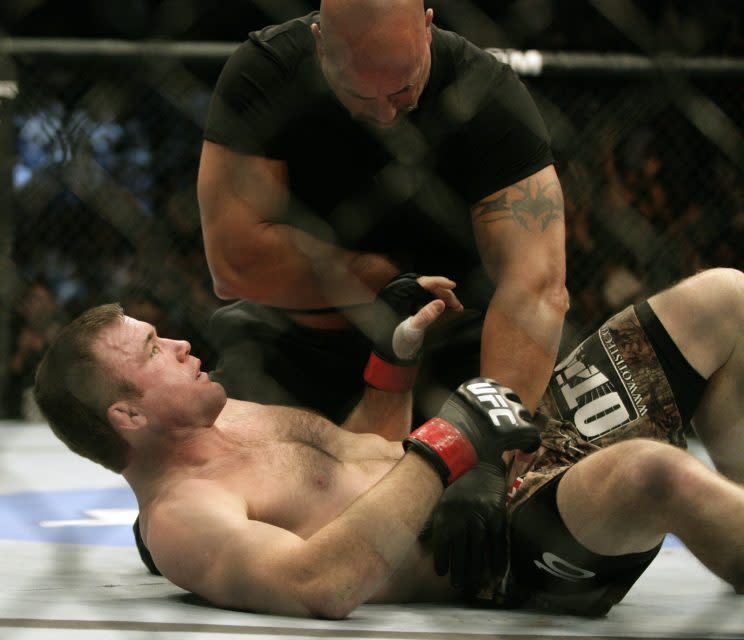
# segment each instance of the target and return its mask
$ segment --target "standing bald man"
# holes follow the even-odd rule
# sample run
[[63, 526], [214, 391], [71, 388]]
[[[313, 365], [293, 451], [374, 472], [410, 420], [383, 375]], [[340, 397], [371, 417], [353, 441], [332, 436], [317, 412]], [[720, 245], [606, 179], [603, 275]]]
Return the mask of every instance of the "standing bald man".
[[206, 254], [217, 296], [238, 301], [218, 311], [210, 327], [220, 358], [214, 375], [232, 398], [311, 407], [340, 422], [362, 393], [362, 372], [369, 353], [369, 310], [382, 290], [394, 293], [414, 280], [409, 274], [442, 274], [454, 280], [466, 311], [441, 320], [440, 331], [432, 330], [416, 388], [418, 415], [429, 415], [462, 380], [479, 374], [494, 378], [518, 392], [524, 405], [534, 410], [547, 385], [555, 360], [568, 301], [566, 290], [563, 203], [546, 128], [530, 95], [512, 69], [456, 34], [433, 26], [433, 12], [419, 0], [323, 0], [318, 12], [252, 33], [228, 60], [216, 85], [207, 121], [198, 180], [198, 190]]
[[[527, 407], [534, 408], [544, 390], [554, 362], [566, 307], [563, 202], [544, 125], [530, 96], [512, 70], [457, 35], [434, 27], [432, 9], [424, 10], [422, 0], [324, 0], [319, 12], [253, 33], [228, 61], [216, 86], [206, 128], [198, 186], [207, 259], [219, 298], [248, 300], [222, 312], [214, 326], [222, 356], [218, 374], [232, 396], [314, 406], [335, 418], [342, 417], [364, 363], [369, 345], [353, 327], [354, 317], [393, 277], [404, 272], [441, 273], [459, 282], [458, 295], [470, 311], [456, 321], [459, 341], [431, 354], [435, 369], [420, 376], [421, 382], [453, 388], [467, 373], [493, 376], [518, 391]], [[239, 351], [263, 353], [263, 371], [251, 371]], [[484, 315], [483, 349], [477, 344]]]

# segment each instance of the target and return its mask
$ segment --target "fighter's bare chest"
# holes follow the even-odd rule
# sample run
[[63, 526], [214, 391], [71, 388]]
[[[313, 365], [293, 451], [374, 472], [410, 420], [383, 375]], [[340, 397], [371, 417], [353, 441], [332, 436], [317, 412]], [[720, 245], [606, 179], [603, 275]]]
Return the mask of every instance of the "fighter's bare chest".
[[244, 498], [249, 517], [294, 531], [299, 534], [310, 533], [342, 511], [357, 497], [381, 478], [396, 461], [390, 443], [374, 436], [360, 436], [348, 433], [318, 416], [286, 409], [277, 422], [265, 427], [267, 431], [261, 435], [256, 431], [246, 433], [238, 440], [234, 451], [219, 474], [219, 482], [226, 488]]

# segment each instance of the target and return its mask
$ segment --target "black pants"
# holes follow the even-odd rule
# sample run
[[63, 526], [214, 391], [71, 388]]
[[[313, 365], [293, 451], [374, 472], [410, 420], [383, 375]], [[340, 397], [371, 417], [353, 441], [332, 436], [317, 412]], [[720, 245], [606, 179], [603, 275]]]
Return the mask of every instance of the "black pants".
[[[358, 401], [364, 389], [363, 371], [372, 347], [364, 335], [354, 330], [324, 330], [310, 329], [294, 324], [282, 313], [243, 300], [217, 310], [209, 324], [209, 337], [218, 354], [218, 363], [210, 377], [224, 386], [229, 397], [263, 403], [304, 407], [318, 411], [335, 422], [342, 422]], [[447, 394], [468, 378], [479, 375], [480, 337], [482, 322], [482, 314], [466, 312], [462, 317], [456, 317], [440, 329], [429, 332], [416, 387], [415, 421], [423, 421], [434, 413]]]

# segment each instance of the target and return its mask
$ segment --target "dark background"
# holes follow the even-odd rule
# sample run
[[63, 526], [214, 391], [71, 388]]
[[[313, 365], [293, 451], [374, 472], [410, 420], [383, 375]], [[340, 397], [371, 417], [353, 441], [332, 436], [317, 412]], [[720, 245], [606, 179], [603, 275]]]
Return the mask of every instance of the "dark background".
[[[435, 10], [435, 24], [457, 31], [482, 47], [615, 54], [590, 72], [565, 69], [524, 78], [550, 130], [566, 202], [568, 285], [572, 298], [563, 341], [569, 345], [616, 310], [700, 269], [715, 266], [744, 267], [744, 4], [740, 1], [523, 0], [497, 1], [444, 0], [426, 3]], [[12, 268], [2, 270], [0, 296], [9, 321], [0, 320], [0, 387], [6, 387], [0, 417], [34, 419], [33, 408], [23, 405], [41, 352], [62, 323], [93, 304], [120, 300], [129, 313], [153, 322], [162, 334], [186, 337], [209, 368], [215, 356], [204, 331], [210, 314], [223, 303], [214, 296], [203, 250], [195, 188], [202, 129], [211, 91], [224, 60], [16, 54], [9, 57], [20, 90], [15, 100], [0, 99], [0, 124], [8, 125], [8, 142], [0, 152], [11, 161], [0, 173], [0, 244], [10, 255]], [[319, 2], [260, 0], [67, 1], [1, 0], [0, 38], [80, 38], [238, 43], [250, 30], [310, 12]], [[655, 57], [671, 53], [703, 60], [726, 55], [739, 62], [735, 70], [618, 72], [613, 66], [626, 54]]]
[[[457, 30], [480, 46], [582, 51], [634, 51], [638, 49], [637, 38], [626, 33], [607, 17], [607, 11], [628, 15], [638, 11], [650, 27], [653, 36], [644, 48], [648, 51], [673, 51], [691, 54], [717, 54], [740, 55], [744, 49], [742, 22], [743, 9], [740, 0], [713, 0], [709, 2], [686, 0], [647, 0], [632, 2], [569, 0], [435, 0], [425, 4], [434, 9], [436, 22], [441, 26]], [[197, 40], [242, 41], [249, 30], [274, 21], [282, 21], [317, 7], [318, 1], [230, 0], [80, 0], [5, 0], [0, 6], [0, 27], [5, 34], [13, 36]]]

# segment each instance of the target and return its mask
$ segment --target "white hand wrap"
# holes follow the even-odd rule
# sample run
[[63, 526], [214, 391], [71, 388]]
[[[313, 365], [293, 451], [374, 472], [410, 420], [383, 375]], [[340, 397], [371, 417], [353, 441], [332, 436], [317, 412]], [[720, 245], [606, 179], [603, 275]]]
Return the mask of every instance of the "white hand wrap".
[[423, 329], [418, 329], [413, 326], [412, 317], [409, 317], [398, 325], [393, 333], [392, 344], [393, 351], [397, 358], [404, 360], [414, 360], [423, 344], [425, 332]]

